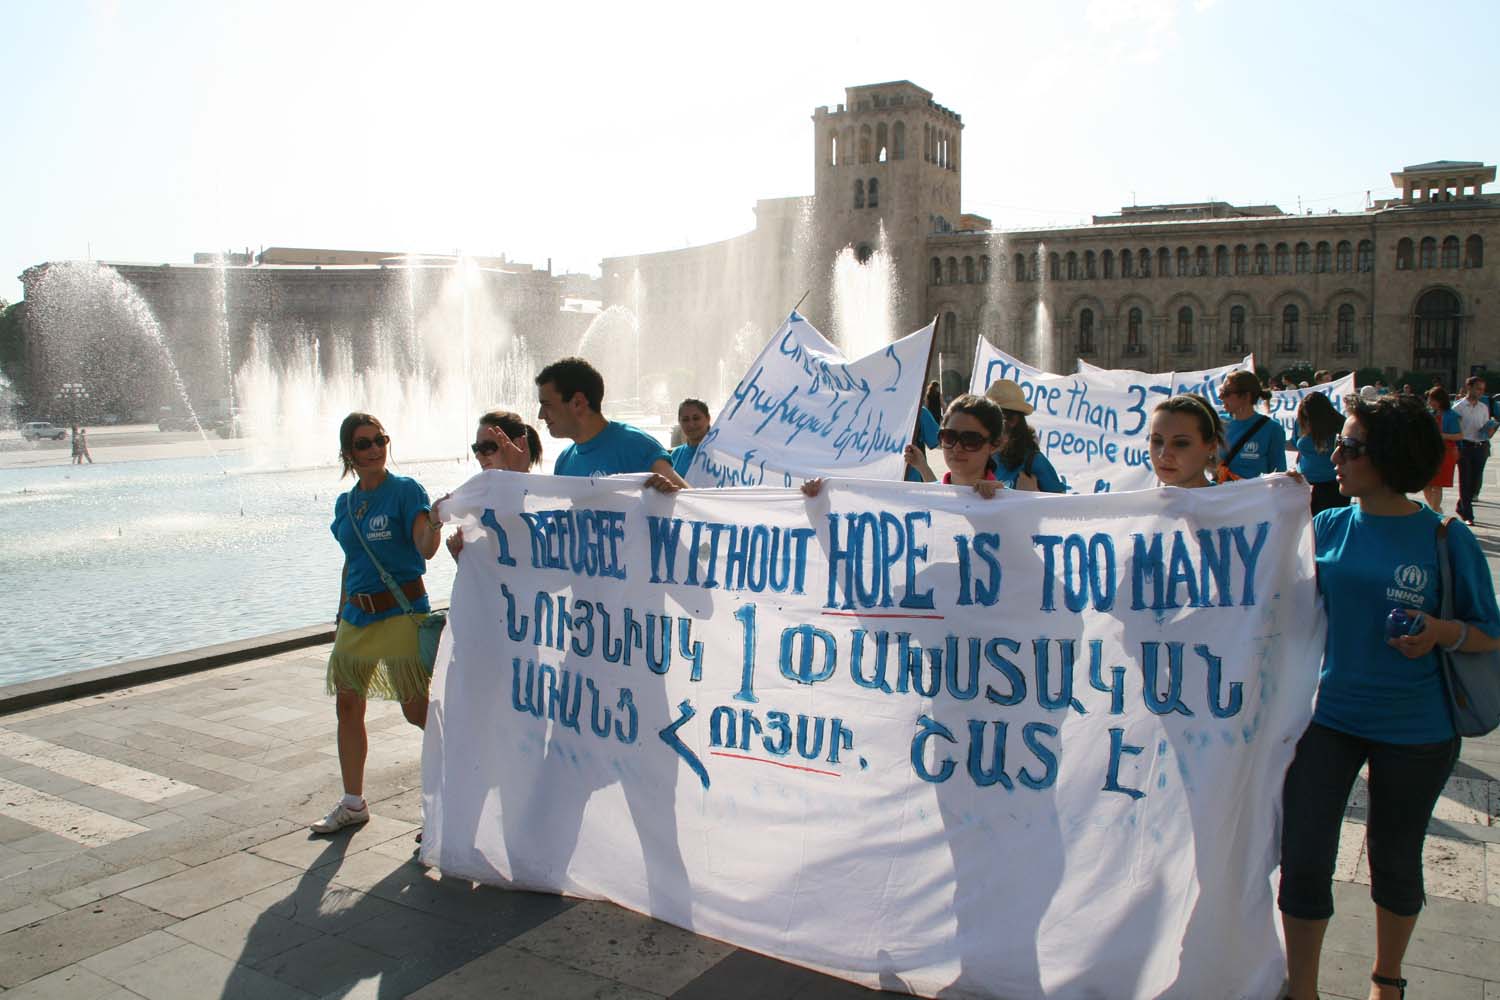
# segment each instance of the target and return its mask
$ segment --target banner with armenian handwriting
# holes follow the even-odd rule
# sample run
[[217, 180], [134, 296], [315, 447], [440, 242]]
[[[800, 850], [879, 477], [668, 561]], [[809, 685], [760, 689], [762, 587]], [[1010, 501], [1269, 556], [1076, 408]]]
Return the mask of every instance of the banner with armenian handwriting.
[[425, 861], [449, 875], [612, 901], [696, 932], [864, 984], [930, 996], [1208, 998], [1272, 995], [1284, 976], [1272, 895], [1282, 775], [1311, 712], [1324, 626], [1315, 592], [1306, 488], [1283, 477], [1204, 489], [1061, 496], [1004, 491], [991, 501], [956, 487], [832, 479], [816, 500], [785, 488], [643, 493], [641, 476], [589, 480], [483, 472], [443, 505], [466, 533], [424, 741]]
[[903, 452], [913, 436], [933, 334], [932, 324], [860, 358], [848, 359], [803, 317], [793, 311], [731, 393], [700, 445], [685, 478], [697, 487], [793, 486], [808, 478], [826, 476], [902, 480], [906, 467]]

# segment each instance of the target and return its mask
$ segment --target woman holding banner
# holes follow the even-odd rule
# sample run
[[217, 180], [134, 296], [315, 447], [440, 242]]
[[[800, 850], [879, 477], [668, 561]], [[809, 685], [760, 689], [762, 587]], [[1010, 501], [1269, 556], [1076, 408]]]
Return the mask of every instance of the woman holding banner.
[[[1500, 649], [1500, 614], [1488, 565], [1471, 531], [1454, 521], [1444, 542], [1438, 538], [1439, 515], [1406, 497], [1430, 481], [1444, 454], [1437, 427], [1418, 399], [1393, 395], [1371, 402], [1356, 397], [1331, 455], [1340, 491], [1360, 503], [1319, 513], [1313, 523], [1319, 590], [1325, 602], [1328, 624], [1316, 707], [1311, 724], [1301, 738], [1284, 782], [1279, 901], [1286, 940], [1290, 996], [1302, 1000], [1316, 996], [1321, 945], [1333, 908], [1332, 882], [1346, 802], [1362, 767], [1369, 766], [1366, 838], [1376, 919], [1371, 999], [1394, 1000], [1403, 995], [1402, 960], [1424, 900], [1422, 853], [1427, 824], [1460, 750], [1435, 647], [1472, 653]], [[1452, 560], [1454, 619], [1439, 619], [1439, 545], [1446, 544]]]
[[[471, 450], [483, 471], [508, 471], [525, 472], [541, 462], [543, 455], [542, 445], [538, 432], [513, 411], [493, 410], [480, 416]], [[448, 540], [447, 549], [456, 561], [464, 546], [462, 531], [455, 531]], [[435, 510], [445, 500], [446, 496], [434, 503]]]
[[1219, 391], [1220, 398], [1231, 419], [1225, 429], [1225, 442], [1221, 452], [1217, 479], [1221, 484], [1233, 480], [1253, 478], [1269, 473], [1286, 471], [1286, 435], [1279, 422], [1255, 410], [1256, 403], [1270, 398], [1255, 373], [1247, 370], [1240, 370], [1229, 373]]
[[1335, 441], [1343, 425], [1343, 418], [1334, 408], [1328, 397], [1321, 393], [1309, 393], [1300, 403], [1297, 410], [1298, 435], [1294, 442], [1298, 455], [1298, 471], [1311, 488], [1311, 511], [1314, 516], [1328, 508], [1349, 506], [1350, 500], [1340, 492], [1331, 458]]
[[1004, 434], [994, 457], [995, 478], [1006, 487], [1019, 490], [1058, 493], [1066, 493], [1066, 487], [1050, 462], [1041, 452], [1035, 434], [1026, 421], [1025, 417], [1035, 409], [1026, 399], [1022, 388], [1014, 380], [1000, 379], [992, 383], [986, 391], [986, 397], [1000, 407], [1004, 416]]
[[1444, 443], [1444, 456], [1436, 474], [1424, 489], [1424, 499], [1435, 512], [1442, 514], [1443, 489], [1453, 486], [1458, 454], [1458, 443], [1462, 438], [1461, 420], [1451, 407], [1451, 399], [1446, 391], [1438, 384], [1427, 390], [1428, 406]]
[[[944, 484], [970, 486], [987, 498], [993, 497], [1000, 486], [989, 462], [998, 450], [1004, 434], [1004, 414], [1000, 408], [987, 398], [971, 394], [959, 396], [949, 407], [935, 439], [941, 445], [948, 470], [941, 480]], [[908, 444], [905, 455], [909, 470], [915, 470], [922, 482], [936, 482], [936, 477], [923, 451], [914, 444]]]
[[1207, 400], [1197, 394], [1181, 394], [1172, 397], [1158, 405], [1152, 416], [1148, 441], [1149, 452], [1155, 473], [1161, 485], [1194, 488], [1214, 485], [1208, 475], [1214, 467], [1222, 440], [1222, 426], [1217, 414]]

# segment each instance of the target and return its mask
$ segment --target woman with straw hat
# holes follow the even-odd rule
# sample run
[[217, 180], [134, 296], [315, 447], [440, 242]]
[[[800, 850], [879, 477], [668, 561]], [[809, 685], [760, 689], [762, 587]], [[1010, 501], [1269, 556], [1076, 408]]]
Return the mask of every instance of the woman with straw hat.
[[1053, 493], [1066, 493], [1066, 486], [1048, 459], [1041, 452], [1034, 433], [1027, 423], [1026, 416], [1034, 410], [1017, 382], [1002, 378], [990, 385], [985, 394], [987, 398], [999, 405], [1005, 417], [1005, 430], [1000, 446], [994, 457], [996, 478], [1008, 488]]

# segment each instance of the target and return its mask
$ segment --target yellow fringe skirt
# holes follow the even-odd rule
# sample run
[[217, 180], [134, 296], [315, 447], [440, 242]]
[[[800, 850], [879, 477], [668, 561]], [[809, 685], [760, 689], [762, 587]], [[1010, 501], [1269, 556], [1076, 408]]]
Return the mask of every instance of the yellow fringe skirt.
[[364, 697], [404, 702], [428, 696], [429, 677], [423, 666], [419, 652], [418, 623], [425, 616], [397, 614], [362, 627], [340, 620], [327, 668], [327, 691], [331, 696], [341, 690], [352, 691]]

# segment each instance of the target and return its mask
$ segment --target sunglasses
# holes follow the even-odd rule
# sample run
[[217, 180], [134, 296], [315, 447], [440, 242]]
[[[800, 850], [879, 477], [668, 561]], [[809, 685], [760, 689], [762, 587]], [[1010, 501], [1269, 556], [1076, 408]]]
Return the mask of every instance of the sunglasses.
[[379, 447], [383, 448], [389, 443], [391, 439], [388, 435], [383, 434], [379, 434], [370, 438], [355, 438], [352, 442], [352, 446], [353, 450], [361, 452], [365, 451], [373, 447]]
[[989, 442], [989, 436], [975, 431], [959, 431], [946, 428], [939, 431], [939, 440], [944, 448], [957, 448], [964, 451], [976, 451]]
[[1335, 451], [1341, 451], [1346, 459], [1356, 460], [1364, 456], [1368, 450], [1368, 444], [1357, 439], [1340, 436], [1334, 436]]
[[477, 456], [487, 456], [493, 454], [499, 450], [499, 444], [491, 439], [485, 441], [471, 444], [471, 452]]

